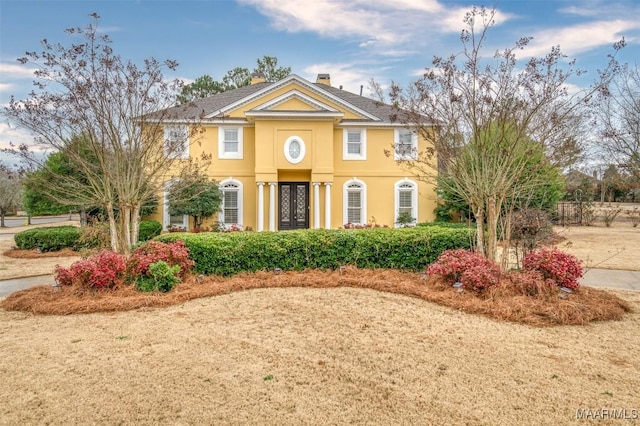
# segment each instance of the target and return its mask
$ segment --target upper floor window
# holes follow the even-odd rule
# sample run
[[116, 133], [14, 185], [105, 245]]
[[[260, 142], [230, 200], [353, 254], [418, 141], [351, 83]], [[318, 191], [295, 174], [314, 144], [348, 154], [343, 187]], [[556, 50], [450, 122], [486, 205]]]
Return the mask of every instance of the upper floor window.
[[366, 160], [366, 130], [362, 129], [345, 129], [343, 133], [343, 160]]
[[366, 224], [366, 183], [354, 178], [346, 182], [343, 189], [344, 191], [343, 207], [344, 205], [343, 219], [344, 223], [357, 224]]
[[218, 159], [243, 159], [243, 136], [242, 127], [219, 127], [218, 144]]
[[413, 160], [417, 159], [417, 134], [413, 131], [406, 129], [396, 129], [394, 132], [394, 145], [395, 149], [394, 156], [394, 160]]
[[300, 137], [296, 136], [291, 136], [285, 141], [284, 148], [284, 154], [287, 161], [293, 164], [297, 164], [301, 162], [304, 158], [306, 153], [306, 147], [304, 141]]
[[180, 158], [185, 159], [189, 157], [189, 131], [187, 125], [168, 125], [164, 127], [164, 152], [166, 157], [173, 158]]

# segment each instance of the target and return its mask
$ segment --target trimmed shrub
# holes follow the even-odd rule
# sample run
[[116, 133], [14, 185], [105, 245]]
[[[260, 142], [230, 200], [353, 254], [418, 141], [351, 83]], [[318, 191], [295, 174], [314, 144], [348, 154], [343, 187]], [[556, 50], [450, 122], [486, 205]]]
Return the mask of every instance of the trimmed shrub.
[[283, 270], [301, 270], [309, 268], [334, 269], [347, 264], [362, 268], [385, 268], [420, 271], [428, 264], [434, 261], [444, 250], [470, 247], [475, 234], [467, 229], [448, 229], [437, 227], [416, 227], [412, 228], [383, 228], [360, 230], [302, 230], [272, 233], [254, 233], [166, 234], [156, 237], [157, 241], [169, 242], [182, 240], [189, 249], [189, 254], [195, 262], [195, 269], [199, 274], [228, 276], [243, 272], [251, 272], [279, 268]]
[[461, 282], [467, 288], [480, 291], [498, 284], [502, 274], [499, 266], [478, 253], [463, 249], [449, 250], [443, 252], [434, 263], [427, 268], [427, 273], [440, 275], [446, 280], [452, 283]]
[[461, 229], [473, 229], [475, 233], [476, 226], [475, 228], [475, 223], [469, 224], [465, 222], [456, 222], [458, 223], [450, 222], [422, 222], [415, 225], [421, 227], [436, 227], [440, 228]]
[[537, 271], [542, 275], [545, 280], [548, 279], [552, 280], [559, 286], [574, 289], [579, 287], [578, 279], [583, 276], [583, 271], [579, 260], [574, 256], [559, 250], [554, 247], [537, 250], [532, 251], [523, 258], [523, 269], [526, 271]]
[[179, 276], [182, 277], [190, 271], [194, 263], [189, 257], [189, 251], [186, 247], [183, 241], [176, 241], [168, 244], [157, 241], [149, 241], [135, 248], [129, 260], [129, 273], [132, 277], [143, 276], [149, 276], [149, 270], [151, 265], [163, 260], [170, 266], [179, 266]]
[[160, 235], [162, 230], [162, 224], [157, 221], [141, 221], [139, 227], [139, 242], [144, 242], [149, 240], [156, 236]]
[[85, 288], [92, 288], [100, 290], [109, 289], [114, 287], [125, 280], [127, 268], [126, 258], [123, 255], [109, 251], [104, 251], [86, 259], [74, 263], [68, 268], [57, 266], [55, 272], [55, 281], [60, 285], [66, 286], [75, 285]]
[[180, 273], [180, 265], [171, 266], [163, 261], [157, 261], [149, 266], [148, 271], [148, 275], [140, 276], [136, 282], [136, 290], [147, 292], [156, 291], [167, 292], [173, 289], [177, 283], [181, 282], [181, 278], [178, 276]]
[[14, 236], [14, 239], [18, 248], [23, 250], [38, 249], [43, 252], [56, 251], [65, 248], [76, 248], [81, 232], [79, 228], [72, 226], [62, 226], [58, 227], [46, 227], [30, 229], [19, 233]]

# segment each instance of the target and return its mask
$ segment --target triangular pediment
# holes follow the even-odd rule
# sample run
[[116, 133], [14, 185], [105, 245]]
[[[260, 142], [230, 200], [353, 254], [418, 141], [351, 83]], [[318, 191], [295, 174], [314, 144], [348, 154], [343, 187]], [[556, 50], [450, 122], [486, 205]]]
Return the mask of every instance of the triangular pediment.
[[296, 89], [291, 90], [264, 103], [252, 109], [251, 111], [313, 111], [338, 112], [338, 110], [314, 98], [303, 93]]
[[322, 88], [320, 84], [314, 84], [293, 74], [285, 78], [248, 95], [208, 114], [205, 118], [242, 115], [249, 116], [257, 116], [283, 113], [288, 112], [304, 113], [335, 117], [345, 117], [349, 115], [351, 119], [359, 119], [367, 121], [380, 121], [380, 118], [352, 104]]

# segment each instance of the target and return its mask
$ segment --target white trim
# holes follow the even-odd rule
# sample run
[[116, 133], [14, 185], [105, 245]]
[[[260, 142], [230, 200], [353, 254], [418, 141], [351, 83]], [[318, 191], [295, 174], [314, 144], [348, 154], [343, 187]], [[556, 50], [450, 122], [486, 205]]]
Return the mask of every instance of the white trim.
[[268, 101], [247, 112], [270, 111], [274, 107], [284, 103], [292, 99], [296, 99], [312, 107], [317, 111], [340, 113], [340, 111], [305, 94], [296, 89], [294, 89]]
[[332, 182], [326, 182], [324, 183], [325, 187], [325, 229], [331, 229], [331, 190]]
[[354, 177], [354, 178], [349, 180], [344, 183], [343, 188], [343, 224], [349, 223], [348, 216], [348, 192], [358, 191], [358, 189], [352, 188], [348, 188], [354, 184], [359, 186], [359, 192], [361, 193], [360, 204], [361, 202], [360, 211], [360, 220], [359, 224], [367, 224], [367, 191], [366, 184], [362, 181]]
[[314, 222], [313, 226], [315, 230], [320, 228], [320, 192], [319, 190], [320, 186], [320, 182], [314, 182], [312, 183], [314, 190]]
[[[218, 129], [218, 159], [243, 159], [243, 127], [237, 126], [219, 126]], [[238, 148], [237, 152], [225, 152], [225, 130], [237, 130]]]
[[223, 180], [219, 183], [219, 188], [222, 193], [222, 199], [221, 208], [218, 219], [220, 224], [222, 224], [227, 227], [233, 224], [224, 222], [224, 193], [226, 185], [235, 185], [237, 188], [238, 197], [237, 195], [238, 203], [237, 211], [238, 221], [236, 224], [242, 226], [243, 224], [243, 209], [244, 205], [243, 190], [243, 186], [242, 182], [231, 177], [230, 178]]
[[312, 120], [321, 120], [325, 121], [343, 117], [343, 113], [336, 112], [314, 111], [279, 111], [249, 111], [245, 112], [245, 116], [250, 117], [259, 117], [265, 119], [281, 119], [286, 118]]
[[258, 188], [258, 220], [257, 231], [261, 233], [264, 229], [264, 187], [265, 183], [261, 181], [262, 182], [257, 182]]
[[276, 201], [275, 203], [277, 187], [277, 182], [269, 182], [269, 231], [274, 232], [275, 230], [275, 207]]
[[[174, 179], [169, 181], [165, 182], [164, 186], [163, 195], [163, 230], [168, 231], [171, 225], [170, 219], [168, 197], [168, 189], [176, 179]], [[181, 224], [178, 225], [188, 230], [189, 224], [189, 216], [183, 214], [183, 219]]]
[[[284, 153], [285, 157], [289, 163], [293, 164], [297, 164], [301, 162], [304, 158], [306, 153], [306, 147], [304, 142], [302, 138], [296, 135], [288, 137], [284, 144]], [[290, 152], [291, 145], [295, 142], [297, 142], [299, 146], [299, 151], [298, 156], [294, 158]]]
[[[398, 161], [409, 160], [417, 160], [417, 151], [418, 147], [417, 142], [417, 134], [415, 131], [405, 128], [403, 129], [394, 129], [394, 160], [400, 160]], [[407, 154], [402, 154], [398, 152], [399, 140], [401, 133], [411, 133], [411, 153]]]
[[[367, 134], [366, 129], [343, 129], [343, 160], [349, 161], [352, 160], [366, 160], [366, 156]], [[349, 133], [360, 133], [360, 154], [353, 154], [348, 152], [348, 137]]]
[[[397, 223], [395, 223], [400, 213], [400, 190], [409, 190], [411, 191], [411, 215], [414, 219], [413, 223], [409, 226], [412, 226], [416, 224], [418, 220], [418, 186], [416, 182], [405, 177], [394, 184], [394, 221], [395, 227], [401, 226]], [[412, 187], [409, 189], [408, 186]]]
[[342, 106], [358, 115], [374, 121], [381, 121], [381, 119], [369, 113], [322, 89], [320, 85], [314, 84], [294, 74], [290, 74], [289, 76], [272, 84], [245, 97], [208, 114], [203, 118], [213, 118], [219, 115], [223, 115], [228, 112], [236, 109], [255, 100], [256, 99], [273, 92], [292, 82], [296, 82], [307, 89], [329, 99], [337, 104]]

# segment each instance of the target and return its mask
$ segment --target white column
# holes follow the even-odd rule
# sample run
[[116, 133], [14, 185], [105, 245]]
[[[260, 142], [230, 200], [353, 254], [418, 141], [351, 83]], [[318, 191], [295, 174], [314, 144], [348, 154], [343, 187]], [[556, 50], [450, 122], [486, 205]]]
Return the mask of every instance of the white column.
[[326, 182], [324, 183], [325, 187], [325, 229], [330, 229], [331, 227], [331, 187], [332, 183], [330, 182]]
[[269, 208], [269, 231], [275, 231], [275, 199], [277, 184], [276, 182], [269, 182], [270, 189], [269, 194], [270, 199], [269, 202], [270, 203]]
[[320, 192], [319, 190], [320, 186], [320, 182], [313, 182], [314, 192], [314, 229], [319, 229], [320, 227]]
[[258, 188], [258, 216], [257, 231], [262, 232], [264, 229], [264, 182], [257, 182]]

